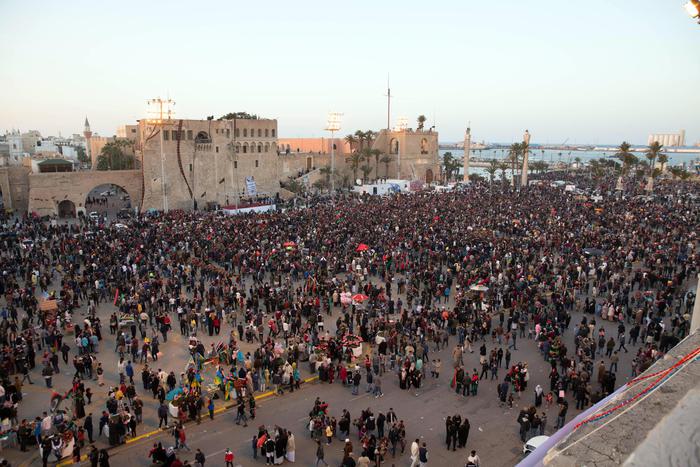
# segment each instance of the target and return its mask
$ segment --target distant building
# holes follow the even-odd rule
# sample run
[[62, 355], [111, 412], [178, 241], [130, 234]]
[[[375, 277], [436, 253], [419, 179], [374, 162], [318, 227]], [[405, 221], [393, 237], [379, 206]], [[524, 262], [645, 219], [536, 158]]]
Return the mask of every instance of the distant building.
[[331, 144], [335, 143], [335, 155], [341, 157], [350, 154], [352, 151], [349, 143], [342, 138], [322, 138], [280, 138], [278, 142], [279, 146], [279, 150], [281, 154], [303, 153], [312, 154], [331, 154]]
[[678, 147], [685, 146], [685, 130], [681, 130], [676, 133], [667, 133], [651, 134], [649, 135], [647, 144], [650, 145], [654, 142], [658, 142], [666, 147]]

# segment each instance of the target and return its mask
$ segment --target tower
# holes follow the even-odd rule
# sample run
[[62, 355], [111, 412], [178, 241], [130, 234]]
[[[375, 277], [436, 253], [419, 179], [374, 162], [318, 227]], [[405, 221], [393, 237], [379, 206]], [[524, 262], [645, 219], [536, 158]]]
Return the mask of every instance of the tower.
[[523, 137], [523, 160], [521, 178], [521, 187], [528, 187], [528, 161], [529, 151], [530, 135], [528, 130], [526, 130]]
[[91, 152], [91, 138], [92, 134], [89, 122], [86, 116], [85, 121], [83, 134], [85, 138], [86, 154], [87, 158], [91, 161], [93, 170], [97, 166], [96, 162], [93, 158]]
[[463, 176], [463, 180], [465, 183], [469, 183], [469, 170], [470, 158], [471, 138], [471, 134], [470, 127], [468, 127], [465, 133], [464, 145], [463, 168], [464, 173]]

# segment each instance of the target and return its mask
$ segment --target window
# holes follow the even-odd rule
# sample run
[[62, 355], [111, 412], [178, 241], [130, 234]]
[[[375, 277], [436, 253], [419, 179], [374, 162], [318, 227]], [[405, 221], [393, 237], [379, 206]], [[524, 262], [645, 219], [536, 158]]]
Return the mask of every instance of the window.
[[259, 166], [259, 162], [256, 158], [255, 163], [255, 167], [258, 168]]
[[235, 153], [240, 153], [241, 145], [237, 143], [235, 146]]
[[237, 169], [238, 167], [238, 161], [234, 161], [234, 168]]
[[269, 137], [269, 129], [265, 129], [265, 137]]
[[218, 153], [219, 153], [219, 146], [215, 146], [215, 152]]
[[226, 137], [229, 138], [230, 138], [230, 129], [226, 129]]
[[234, 132], [234, 136], [237, 138], [240, 137], [240, 131], [237, 127]]
[[262, 135], [262, 130], [260, 129], [258, 129], [258, 137], [261, 137]]
[[247, 129], [243, 129], [243, 137], [247, 137]]
[[168, 139], [169, 141], [169, 130], [162, 130], [163, 132], [163, 139], [167, 141]]
[[216, 134], [219, 134], [219, 129], [218, 128], [215, 130]]
[[135, 134], [136, 133], [136, 129], [134, 128], [133, 128], [130, 130], [132, 131], [130, 132]]
[[257, 151], [258, 153], [262, 153], [262, 146], [260, 143], [257, 147]]
[[187, 130], [187, 138], [188, 140], [192, 140], [193, 138], [193, 134], [192, 130]]
[[191, 164], [189, 164], [189, 171], [192, 172], [193, 170], [193, 165]]
[[243, 152], [244, 154], [247, 153], [248, 146], [246, 145], [248, 144], [244, 144], [243, 147]]
[[276, 131], [277, 130], [273, 129], [271, 131], [271, 136], [274, 137], [275, 137]]

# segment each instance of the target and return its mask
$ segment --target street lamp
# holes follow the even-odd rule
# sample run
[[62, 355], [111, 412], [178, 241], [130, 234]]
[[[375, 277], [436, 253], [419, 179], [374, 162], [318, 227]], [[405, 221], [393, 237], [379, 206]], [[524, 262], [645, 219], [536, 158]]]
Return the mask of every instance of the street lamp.
[[[689, 0], [684, 6], [684, 8], [691, 18], [700, 18], [700, 0]], [[700, 24], [700, 19], [699, 22]]]
[[164, 141], [163, 131], [165, 126], [173, 123], [173, 112], [172, 107], [176, 103], [170, 99], [162, 99], [159, 97], [147, 101], [147, 105], [156, 107], [156, 111], [148, 111], [154, 117], [147, 119], [147, 122], [156, 127], [160, 128], [160, 148], [161, 170], [161, 182], [163, 209], [164, 212], [168, 212], [168, 204], [165, 174], [165, 164]]
[[343, 114], [335, 112], [331, 112], [328, 114], [327, 125], [325, 129], [331, 133], [331, 191], [335, 196], [335, 148], [334, 133], [341, 129], [340, 124], [341, 118]]

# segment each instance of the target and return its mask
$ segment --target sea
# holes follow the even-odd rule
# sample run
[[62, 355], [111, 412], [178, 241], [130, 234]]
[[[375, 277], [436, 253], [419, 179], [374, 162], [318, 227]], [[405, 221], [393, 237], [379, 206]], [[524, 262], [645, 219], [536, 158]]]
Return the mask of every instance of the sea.
[[[552, 165], [560, 162], [567, 163], [574, 163], [577, 156], [584, 165], [592, 160], [601, 158], [608, 159], [614, 157], [615, 151], [606, 152], [600, 151], [570, 151], [543, 149], [531, 149], [529, 156], [529, 162], [538, 161], [544, 161]], [[670, 153], [666, 153], [668, 157], [667, 167], [676, 166], [681, 166], [689, 170], [693, 167], [700, 163], [700, 149], [698, 152]], [[471, 151], [471, 157], [479, 159], [495, 159], [502, 160], [508, 158], [508, 149], [477, 149]], [[441, 159], [446, 152], [451, 152], [455, 158], [461, 159], [464, 153], [462, 149], [440, 149], [439, 152]], [[484, 168], [474, 167], [470, 167], [470, 173], [474, 173], [488, 178], [488, 174]], [[633, 153], [642, 160], [645, 160], [644, 153], [637, 152]], [[495, 176], [500, 179], [500, 170]], [[506, 174], [508, 178], [510, 175], [510, 169]], [[461, 168], [459, 174], [463, 173]]]

